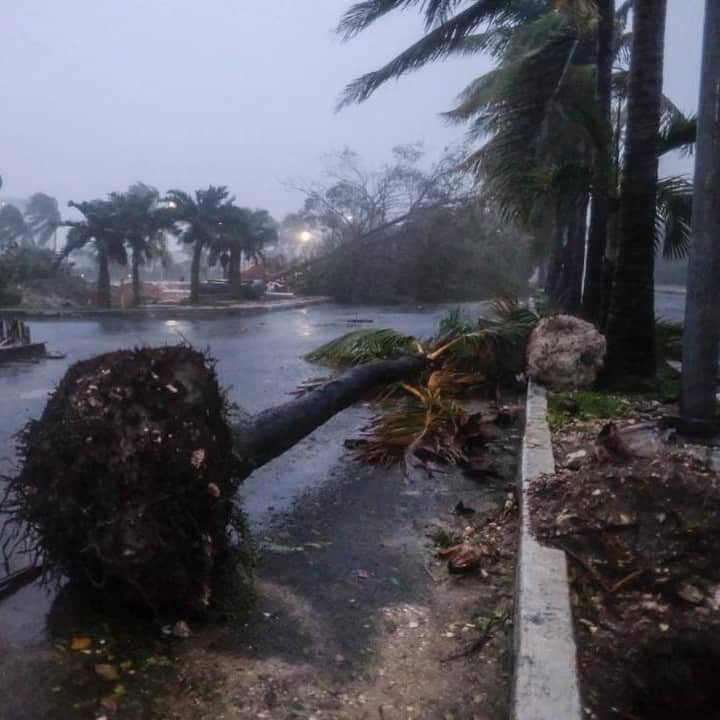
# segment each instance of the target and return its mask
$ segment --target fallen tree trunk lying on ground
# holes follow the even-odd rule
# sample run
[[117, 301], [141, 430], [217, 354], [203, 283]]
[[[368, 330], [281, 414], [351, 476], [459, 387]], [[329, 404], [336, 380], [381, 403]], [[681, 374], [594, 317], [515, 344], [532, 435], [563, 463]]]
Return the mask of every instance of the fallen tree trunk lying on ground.
[[395, 359], [382, 360], [358, 366], [297, 399], [265, 411], [234, 427], [235, 439], [235, 451], [248, 474], [286, 451], [336, 414], [360, 399], [374, 388], [401, 380], [420, 372], [426, 367], [428, 360], [421, 356], [406, 356]]
[[9, 481], [9, 491], [0, 508], [7, 520], [3, 529], [5, 550], [26, 549], [50, 571], [92, 587], [113, 601], [160, 610], [203, 610], [214, 603], [218, 574], [232, 568], [235, 580], [245, 581], [243, 560], [248, 560], [245, 531], [235, 500], [239, 484], [255, 469], [279, 456], [324, 422], [380, 385], [395, 382], [424, 369], [426, 358], [409, 356], [374, 362], [353, 369], [304, 396], [230, 426], [229, 408], [209, 359], [191, 348], [180, 346], [109, 353], [72, 365], [51, 397], [40, 419], [30, 422], [20, 439], [21, 473]]

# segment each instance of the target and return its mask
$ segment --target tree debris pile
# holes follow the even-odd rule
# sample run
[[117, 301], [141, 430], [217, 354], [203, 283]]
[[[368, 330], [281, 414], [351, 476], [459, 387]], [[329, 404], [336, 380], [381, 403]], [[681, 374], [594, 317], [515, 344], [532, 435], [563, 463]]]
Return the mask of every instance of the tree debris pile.
[[214, 582], [225, 563], [241, 549], [244, 538], [241, 520], [233, 502], [241, 478], [232, 451], [232, 434], [228, 422], [228, 407], [211, 364], [203, 354], [184, 346], [114, 352], [72, 365], [52, 396], [39, 420], [30, 422], [21, 437], [20, 452], [23, 463], [21, 473], [11, 481], [3, 509], [7, 518], [4, 536], [29, 542], [28, 550], [52, 572], [96, 589], [107, 597], [125, 604], [144, 605], [155, 610], [180, 609], [203, 611], [214, 601]]
[[681, 444], [648, 420], [647, 406], [640, 425], [634, 419], [605, 425], [591, 421], [556, 432], [556, 455], [563, 468], [554, 476], [540, 479], [531, 503], [534, 529], [543, 540], [566, 551], [571, 564], [572, 592], [583, 692], [591, 718], [720, 718], [720, 690], [717, 681], [720, 664], [720, 476], [710, 468], [708, 448]]
[[447, 532], [436, 533], [435, 539], [438, 546], [437, 556], [447, 561], [448, 571], [455, 573], [463, 573], [479, 570], [483, 577], [488, 577], [488, 572], [502, 560], [515, 559], [517, 544], [518, 508], [515, 494], [509, 494], [503, 507], [496, 512], [478, 521], [474, 519], [475, 511], [459, 503], [455, 510], [455, 514], [464, 526], [461, 533], [453, 535]]
[[363, 462], [389, 466], [399, 462], [431, 468], [431, 464], [462, 464], [482, 475], [486, 469], [480, 458], [484, 445], [494, 433], [493, 426], [513, 424], [518, 410], [497, 405], [501, 388], [514, 385], [517, 375], [523, 372], [528, 339], [539, 318], [515, 300], [496, 300], [492, 308], [493, 318], [470, 321], [455, 310], [442, 320], [435, 336], [426, 340], [411, 337], [389, 329], [365, 329], [349, 333], [317, 349], [305, 357], [308, 361], [336, 367], [350, 366], [375, 360], [413, 354], [422, 360], [415, 376], [385, 389], [381, 397], [380, 411], [363, 430], [362, 436], [345, 442]]

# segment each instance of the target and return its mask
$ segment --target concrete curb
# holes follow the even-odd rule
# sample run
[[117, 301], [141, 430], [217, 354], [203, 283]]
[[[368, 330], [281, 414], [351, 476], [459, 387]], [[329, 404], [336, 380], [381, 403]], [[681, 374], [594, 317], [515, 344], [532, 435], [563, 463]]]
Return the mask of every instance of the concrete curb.
[[256, 302], [232, 304], [221, 306], [149, 305], [138, 308], [88, 309], [76, 309], [6, 308], [0, 308], [0, 317], [8, 317], [39, 320], [66, 319], [130, 318], [147, 319], [186, 319], [234, 316], [246, 316], [297, 309], [332, 302], [328, 297], [308, 297], [288, 301]]
[[555, 473], [550, 430], [547, 421], [547, 401], [545, 389], [530, 380], [527, 395], [526, 423], [522, 452], [521, 481], [521, 528], [515, 594], [515, 661], [511, 718], [515, 720], [578, 720], [582, 717], [566, 559], [564, 552], [542, 546], [533, 536], [530, 527], [528, 491], [534, 480], [542, 475]]

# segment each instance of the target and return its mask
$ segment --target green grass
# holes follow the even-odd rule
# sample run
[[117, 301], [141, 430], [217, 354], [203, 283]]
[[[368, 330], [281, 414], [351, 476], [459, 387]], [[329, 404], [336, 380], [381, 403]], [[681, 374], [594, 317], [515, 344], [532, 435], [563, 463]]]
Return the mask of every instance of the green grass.
[[586, 390], [563, 393], [551, 393], [548, 398], [548, 420], [551, 430], [556, 430], [560, 429], [573, 419], [587, 419], [591, 418], [608, 419], [622, 419], [629, 415], [631, 408], [630, 402], [622, 396]]

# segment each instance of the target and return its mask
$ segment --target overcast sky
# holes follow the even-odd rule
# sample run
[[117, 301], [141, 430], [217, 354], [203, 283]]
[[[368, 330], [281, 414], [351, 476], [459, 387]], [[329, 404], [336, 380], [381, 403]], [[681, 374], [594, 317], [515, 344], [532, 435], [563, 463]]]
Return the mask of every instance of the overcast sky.
[[[447, 128], [438, 116], [471, 78], [489, 69], [489, 61], [477, 57], [436, 64], [386, 87], [367, 103], [335, 114], [334, 105], [345, 83], [385, 61], [419, 36], [421, 27], [417, 13], [401, 12], [349, 43], [342, 43], [333, 31], [349, 0], [3, 0], [0, 31], [0, 163], [5, 197], [24, 197], [38, 190], [57, 196], [61, 203], [101, 196], [140, 180], [164, 190], [177, 187], [190, 190], [210, 184], [227, 184], [242, 205], [267, 207], [278, 217], [297, 207], [301, 199], [283, 186], [287, 178], [311, 179], [320, 172], [323, 154], [350, 145], [372, 163], [381, 163], [395, 144], [421, 139], [432, 156], [461, 136], [460, 128]], [[697, 106], [699, 64], [704, 0], [669, 0], [666, 91], [686, 112]], [[674, 163], [670, 169], [691, 169]]]

